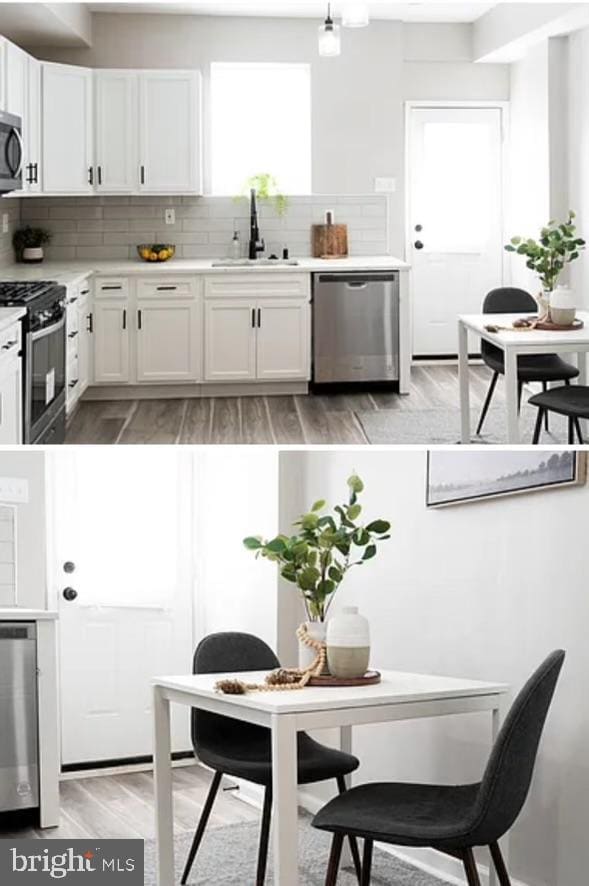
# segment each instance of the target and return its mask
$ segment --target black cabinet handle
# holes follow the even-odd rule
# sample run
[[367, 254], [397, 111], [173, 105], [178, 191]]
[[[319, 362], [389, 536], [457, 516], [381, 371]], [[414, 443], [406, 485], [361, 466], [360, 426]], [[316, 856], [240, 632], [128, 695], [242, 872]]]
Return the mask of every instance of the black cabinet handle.
[[34, 181], [33, 183], [37, 184], [39, 180], [38, 177], [38, 164], [36, 161], [34, 164]]
[[87, 330], [89, 333], [93, 333], [93, 313], [89, 313], [86, 318], [87, 320]]
[[27, 172], [26, 183], [30, 184], [34, 183], [33, 174], [33, 164], [29, 162], [26, 167]]
[[104, 285], [100, 287], [102, 291], [118, 291], [122, 289], [122, 285]]
[[68, 300], [68, 304], [72, 305], [76, 303], [78, 299], [78, 297], [76, 296], [74, 297], [73, 297]]
[[144, 165], [141, 165], [140, 170], [140, 180], [141, 184], [145, 184], [145, 169]]
[[252, 328], [256, 328], [256, 317], [255, 308], [252, 308], [251, 317], [251, 322]]
[[93, 167], [91, 166], [89, 167], [88, 168], [88, 184], [93, 185], [94, 176]]
[[73, 339], [78, 336], [78, 332], [77, 330], [75, 331], [70, 333], [68, 336], [69, 339]]
[[157, 286], [157, 290], [160, 291], [175, 291], [177, 288], [177, 286], [167, 285], [163, 286]]
[[79, 379], [75, 379], [69, 383], [69, 388], [71, 389], [75, 388], [79, 381]]
[[102, 183], [102, 169], [100, 165], [97, 168], [98, 184], [101, 185]]
[[122, 325], [123, 330], [126, 330], [127, 326], [127, 310], [123, 308]]
[[140, 308], [137, 313], [138, 313], [138, 330], [141, 330], [142, 328], [142, 312]]
[[85, 289], [87, 290], [81, 290], [80, 295], [85, 295], [89, 294], [89, 289]]
[[258, 328], [261, 328], [261, 310], [262, 309], [258, 308], [257, 315], [257, 322]]

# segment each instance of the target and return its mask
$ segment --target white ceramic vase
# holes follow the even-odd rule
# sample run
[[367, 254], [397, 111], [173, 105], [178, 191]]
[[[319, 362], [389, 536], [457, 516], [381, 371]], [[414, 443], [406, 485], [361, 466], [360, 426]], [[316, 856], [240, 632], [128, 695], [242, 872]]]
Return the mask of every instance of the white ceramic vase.
[[370, 633], [368, 620], [361, 615], [357, 607], [343, 607], [340, 613], [330, 619], [328, 623], [326, 639], [327, 647], [327, 658], [329, 671], [333, 676], [343, 679], [355, 679], [363, 676], [368, 669], [370, 656]]
[[558, 286], [550, 293], [550, 313], [552, 322], [560, 326], [570, 326], [574, 322], [576, 315], [576, 301], [574, 293], [569, 287], [563, 286]]
[[26, 263], [38, 263], [42, 262], [44, 258], [44, 254], [43, 247], [28, 247], [23, 249], [22, 257], [22, 261]]
[[[312, 665], [317, 655], [316, 650], [303, 644], [299, 640], [299, 669], [306, 669]], [[325, 643], [326, 635], [326, 623], [318, 621], [306, 622], [307, 631], [311, 638]]]

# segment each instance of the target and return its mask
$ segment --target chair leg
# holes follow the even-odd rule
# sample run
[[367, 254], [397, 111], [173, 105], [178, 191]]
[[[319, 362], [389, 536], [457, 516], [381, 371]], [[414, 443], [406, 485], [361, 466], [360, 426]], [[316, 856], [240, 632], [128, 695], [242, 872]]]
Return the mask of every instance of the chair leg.
[[[545, 419], [544, 424], [546, 432], [549, 432], [549, 414], [547, 410], [545, 413]], [[542, 384], [543, 391], [545, 394], [548, 390], [548, 384], [545, 380]]]
[[481, 886], [477, 868], [472, 849], [464, 849], [462, 857], [467, 879], [468, 886]]
[[266, 787], [265, 791], [262, 818], [256, 879], [256, 886], [263, 886], [265, 881], [267, 865], [272, 807], [272, 791], [271, 787]]
[[581, 425], [579, 419], [575, 417], [574, 422], [575, 420], [575, 425], [577, 433], [579, 443], [584, 446], [584, 440], [582, 432]]
[[523, 383], [522, 381], [518, 381], [518, 415], [521, 414], [522, 397], [523, 391]]
[[336, 886], [337, 880], [343, 845], [343, 835], [335, 834], [333, 838], [325, 884], [325, 886]]
[[219, 772], [215, 772], [201, 815], [195, 834], [187, 860], [181, 880], [182, 886], [186, 884], [207, 825], [213, 806], [221, 781], [223, 773]]
[[545, 410], [543, 408], [539, 408], [535, 428], [533, 439], [533, 445], [539, 445], [540, 441]]
[[364, 844], [364, 848], [362, 868], [362, 873], [361, 886], [370, 886], [372, 868], [373, 850], [373, 840], [365, 839]]
[[[348, 836], [349, 843], [356, 874], [359, 884], [361, 884], [362, 868], [358, 843], [356, 837]], [[345, 779], [343, 776], [338, 776], [336, 780], [339, 794], [343, 794], [347, 789]]]
[[511, 886], [511, 883], [498, 842], [490, 845], [490, 850], [494, 866], [499, 880], [500, 886]]
[[568, 424], [568, 441], [569, 445], [574, 445], [575, 441], [575, 422], [573, 417], [569, 417]]
[[481, 434], [484, 422], [493, 397], [499, 376], [499, 373], [495, 372], [492, 378], [486, 397], [481, 414], [476, 432], [477, 437]]

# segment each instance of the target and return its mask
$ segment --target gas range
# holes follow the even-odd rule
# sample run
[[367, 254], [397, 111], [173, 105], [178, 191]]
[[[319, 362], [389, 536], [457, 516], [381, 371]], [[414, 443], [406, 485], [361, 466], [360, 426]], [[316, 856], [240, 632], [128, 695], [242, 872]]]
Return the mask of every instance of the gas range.
[[4, 307], [9, 306], [27, 306], [37, 300], [45, 297], [54, 293], [58, 285], [56, 281], [0, 281], [0, 306]]

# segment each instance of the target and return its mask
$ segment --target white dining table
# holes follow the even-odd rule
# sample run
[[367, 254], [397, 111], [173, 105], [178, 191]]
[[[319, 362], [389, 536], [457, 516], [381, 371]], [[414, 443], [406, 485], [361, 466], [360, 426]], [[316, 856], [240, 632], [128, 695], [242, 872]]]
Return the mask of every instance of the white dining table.
[[[504, 684], [384, 670], [381, 683], [369, 686], [344, 688], [310, 687], [298, 691], [252, 692], [242, 695], [223, 695], [214, 691], [217, 680], [235, 675], [188, 675], [155, 678], [153, 682], [153, 705], [155, 736], [154, 764], [157, 852], [157, 883], [161, 886], [171, 886], [175, 883], [170, 716], [172, 702], [266, 727], [271, 730], [273, 788], [273, 827], [274, 883], [278, 886], [295, 886], [299, 885], [297, 835], [298, 819], [297, 771], [297, 732], [338, 727], [341, 748], [350, 754], [353, 750], [352, 731], [354, 726], [445, 716], [476, 712], [491, 712], [490, 738], [494, 741], [500, 727], [503, 702], [509, 687]], [[249, 672], [238, 676], [248, 683], [263, 683], [266, 672]]]
[[[556, 353], [561, 355], [574, 354], [579, 371], [578, 383], [584, 386], [587, 382], [587, 354], [589, 350], [589, 312], [578, 312], [577, 317], [584, 322], [584, 328], [572, 331], [516, 330], [511, 328], [515, 320], [524, 317], [530, 318], [530, 314], [485, 314], [459, 315], [458, 322], [460, 406], [461, 412], [461, 443], [466, 444], [472, 443], [471, 428], [469, 354], [469, 333], [494, 345], [504, 352], [505, 374], [507, 443], [517, 445], [520, 441], [517, 360], [520, 355], [534, 355]], [[500, 327], [499, 331], [491, 332], [486, 329], [490, 325]]]

